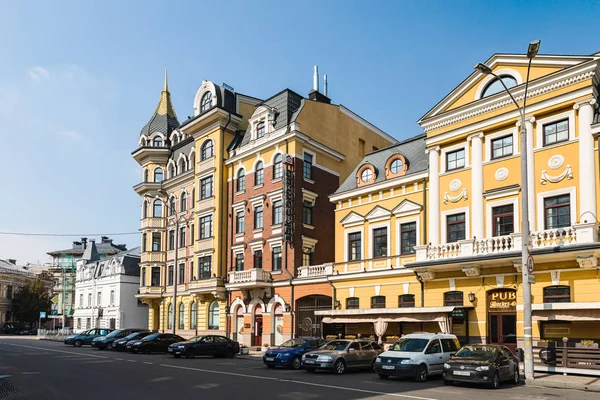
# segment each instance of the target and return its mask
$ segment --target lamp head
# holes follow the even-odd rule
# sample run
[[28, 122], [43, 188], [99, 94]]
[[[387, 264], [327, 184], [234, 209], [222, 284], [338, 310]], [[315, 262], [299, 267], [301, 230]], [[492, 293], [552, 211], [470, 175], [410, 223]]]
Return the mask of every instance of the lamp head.
[[492, 70], [486, 65], [482, 63], [478, 63], [478, 64], [474, 66], [474, 69], [482, 73], [487, 75], [492, 73]]
[[535, 40], [531, 42], [530, 42], [528, 47], [527, 56], [530, 59], [534, 58], [538, 53], [540, 46], [541, 41], [539, 40]]

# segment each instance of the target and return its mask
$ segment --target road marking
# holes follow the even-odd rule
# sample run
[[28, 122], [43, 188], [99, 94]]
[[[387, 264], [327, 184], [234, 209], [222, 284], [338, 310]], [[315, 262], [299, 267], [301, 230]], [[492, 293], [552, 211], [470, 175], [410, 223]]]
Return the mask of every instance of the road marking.
[[38, 375], [41, 373], [39, 372], [22, 372], [21, 375]]
[[127, 360], [125, 361], [134, 363], [137, 361], [135, 360]]
[[208, 383], [206, 384], [202, 384], [194, 386], [194, 388], [203, 389], [212, 389], [220, 386], [220, 384], [216, 383]]
[[108, 359], [106, 360], [99, 360], [85, 361], [82, 363], [87, 364], [96, 364], [107, 363], [111, 363], [115, 361]]
[[151, 365], [154, 363], [150, 362], [143, 362], [143, 364]]
[[197, 368], [179, 366], [164, 364], [160, 364], [160, 366], [171, 368], [189, 370], [210, 373], [233, 376], [249, 378], [254, 380], [259, 379], [273, 381], [279, 381], [293, 383], [303, 385], [320, 387], [339, 390], [343, 390], [378, 395], [383, 395], [401, 398], [419, 400], [438, 400], [436, 399], [416, 396], [394, 393], [363, 389], [345, 387], [323, 384], [294, 380], [286, 380], [278, 378], [260, 376], [221, 371], [209, 370]]
[[172, 377], [157, 377], [159, 378], [152, 379], [151, 382], [160, 382], [173, 379]]
[[5, 379], [11, 377], [11, 375], [0, 375], [0, 379]]
[[115, 358], [115, 360], [123, 361], [125, 359], [119, 358]]
[[14, 344], [10, 344], [8, 345], [12, 346], [35, 349], [53, 352], [59, 353], [63, 353], [68, 354], [77, 355], [81, 357], [88, 357], [95, 358], [106, 359], [109, 357], [104, 356], [100, 356], [81, 353], [66, 351], [60, 350], [56, 350], [38, 347]]

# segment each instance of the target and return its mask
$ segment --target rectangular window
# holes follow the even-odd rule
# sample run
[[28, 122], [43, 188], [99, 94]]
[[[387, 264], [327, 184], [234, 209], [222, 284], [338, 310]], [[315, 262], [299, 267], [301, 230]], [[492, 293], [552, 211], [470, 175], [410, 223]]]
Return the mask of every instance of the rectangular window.
[[571, 226], [570, 213], [570, 195], [568, 194], [544, 198], [544, 210], [545, 230], [567, 227]]
[[86, 324], [85, 329], [87, 329], [91, 328], [91, 318], [86, 318]]
[[544, 125], [543, 128], [544, 139], [543, 140], [543, 145], [545, 146], [566, 141], [568, 141], [569, 137], [569, 119], [563, 120]]
[[465, 239], [466, 232], [465, 227], [465, 213], [461, 213], [447, 216], [447, 243], [453, 243]]
[[193, 245], [194, 245], [195, 233], [194, 226], [192, 223], [190, 230], [190, 244]]
[[551, 286], [543, 288], [543, 299], [544, 303], [561, 303], [570, 302], [570, 286]]
[[175, 232], [174, 230], [170, 230], [168, 234], [169, 235], [168, 242], [168, 250], [174, 250], [175, 244], [174, 246]]
[[387, 226], [382, 228], [378, 228], [373, 230], [373, 258], [383, 257], [387, 257], [388, 253], [387, 244]]
[[510, 205], [506, 205], [492, 208], [493, 228], [493, 236], [501, 236], [508, 235], [514, 232], [514, 207], [511, 203]]
[[152, 250], [153, 252], [157, 252], [161, 251], [161, 233], [157, 232], [153, 233], [152, 234]]
[[213, 189], [213, 176], [209, 176], [200, 180], [201, 198], [201, 200], [211, 197], [212, 197]]
[[491, 158], [495, 159], [511, 155], [513, 154], [513, 135], [509, 135], [499, 138], [491, 140], [491, 152], [492, 150]]
[[[146, 286], [146, 268], [144, 267], [142, 267], [141, 272], [141, 286], [144, 287]], [[80, 305], [83, 306], [83, 298]]]
[[147, 233], [143, 233], [142, 236], [142, 252], [146, 252], [147, 250]]
[[190, 280], [196, 280], [196, 278], [197, 277], [193, 276], [194, 270], [194, 261], [192, 260], [190, 260], [190, 265], [189, 269], [190, 273]]
[[110, 305], [114, 305], [115, 303], [115, 292], [116, 291], [112, 290], [110, 292]]
[[459, 291], [451, 291], [453, 292], [448, 292], [444, 293], [444, 306], [464, 306], [463, 292]]
[[302, 257], [302, 266], [308, 266], [312, 265], [313, 256], [312, 249], [308, 248], [303, 248]]
[[405, 294], [399, 296], [399, 302], [398, 307], [400, 308], [411, 307], [415, 307], [415, 296], [411, 294]]
[[180, 263], [178, 267], [178, 284], [182, 284], [185, 283], [185, 265], [184, 263]]
[[417, 241], [416, 232], [416, 222], [401, 224], [400, 228], [401, 234], [401, 254], [414, 254], [415, 252], [414, 246], [416, 246], [416, 239]]
[[81, 318], [77, 318], [77, 328], [80, 329], [81, 329]]
[[173, 286], [174, 278], [174, 266], [169, 266], [168, 268], [167, 285], [171, 286], [172, 284]]
[[311, 202], [304, 201], [303, 204], [303, 223], [307, 225], [312, 225], [313, 223], [313, 207]]
[[358, 141], [359, 158], [363, 158], [365, 154], [365, 142], [363, 139], [359, 138]]
[[208, 215], [200, 218], [200, 230], [199, 235], [200, 239], [204, 239], [209, 238], [212, 236], [212, 215]]
[[465, 149], [461, 149], [451, 152], [446, 153], [446, 170], [448, 171], [457, 169], [465, 167]]
[[244, 269], [244, 254], [242, 253], [237, 253], [235, 256], [235, 267], [236, 271], [243, 271]]
[[236, 213], [236, 233], [243, 233], [244, 231], [244, 212], [242, 211]]
[[275, 271], [281, 271], [282, 267], [282, 250], [280, 246], [276, 246], [278, 247], [273, 247], [272, 252], [272, 270]]
[[352, 261], [355, 260], [362, 260], [362, 240], [360, 232], [356, 232], [348, 234], [348, 260]]
[[178, 242], [179, 248], [185, 247], [186, 245], [186, 227], [184, 226], [179, 228], [179, 244]]
[[83, 294], [80, 294], [79, 303], [79, 307], [82, 308], [84, 307], [84, 303]]
[[212, 257], [210, 256], [205, 256], [203, 257], [199, 257], [198, 260], [198, 279], [207, 279], [211, 277], [212, 265]]
[[254, 229], [263, 229], [263, 208], [264, 207], [260, 206], [254, 209]]
[[371, 308], [385, 308], [386, 306], [386, 297], [384, 296], [373, 296], [371, 299]]
[[88, 293], [88, 299], [87, 306], [90, 307], [92, 306], [92, 294], [90, 293]]
[[97, 305], [98, 307], [101, 306], [102, 302], [101, 304], [101, 292], [98, 292], [97, 295]]
[[312, 179], [312, 175], [313, 157], [312, 155], [306, 153], [304, 154], [303, 167], [303, 177], [307, 179]]
[[357, 297], [346, 298], [346, 309], [359, 309], [359, 298]]
[[282, 224], [283, 214], [283, 205], [281, 200], [277, 200], [272, 203], [273, 207], [273, 225], [277, 225]]
[[258, 250], [254, 251], [254, 268], [262, 268], [263, 258], [262, 250]]
[[161, 268], [159, 267], [152, 267], [151, 272], [151, 286], [160, 286]]

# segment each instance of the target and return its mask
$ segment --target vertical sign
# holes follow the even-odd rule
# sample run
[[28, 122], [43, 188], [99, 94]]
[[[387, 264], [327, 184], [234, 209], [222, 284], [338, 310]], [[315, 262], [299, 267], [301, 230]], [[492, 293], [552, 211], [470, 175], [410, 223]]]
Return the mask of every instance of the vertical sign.
[[283, 192], [284, 214], [284, 241], [290, 244], [290, 247], [293, 247], [294, 217], [294, 158], [289, 154], [285, 156], [284, 171]]

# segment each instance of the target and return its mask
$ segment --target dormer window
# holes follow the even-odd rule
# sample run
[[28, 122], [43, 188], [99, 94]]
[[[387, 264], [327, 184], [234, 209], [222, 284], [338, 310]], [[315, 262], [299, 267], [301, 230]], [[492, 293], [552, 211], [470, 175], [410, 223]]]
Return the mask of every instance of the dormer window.
[[208, 92], [203, 95], [203, 96], [201, 100], [201, 113], [208, 111], [212, 106], [212, 92]]
[[361, 179], [363, 183], [367, 183], [370, 182], [373, 176], [373, 171], [370, 169], [365, 169], [361, 174]]
[[403, 155], [399, 154], [393, 154], [386, 163], [385, 170], [386, 178], [392, 178], [405, 175], [408, 169], [408, 162]]
[[155, 137], [153, 140], [153, 147], [162, 147], [163, 145], [162, 138], [158, 137]]
[[518, 85], [517, 80], [513, 77], [509, 75], [502, 75], [488, 83], [486, 87], [482, 92], [481, 99], [503, 91], [504, 89], [502, 82], [509, 89]]
[[257, 139], [262, 138], [265, 134], [265, 123], [263, 120], [256, 125], [256, 137]]
[[375, 182], [376, 176], [376, 172], [374, 166], [370, 164], [365, 164], [360, 167], [357, 173], [356, 180], [357, 178], [357, 185], [358, 187], [373, 183]]

